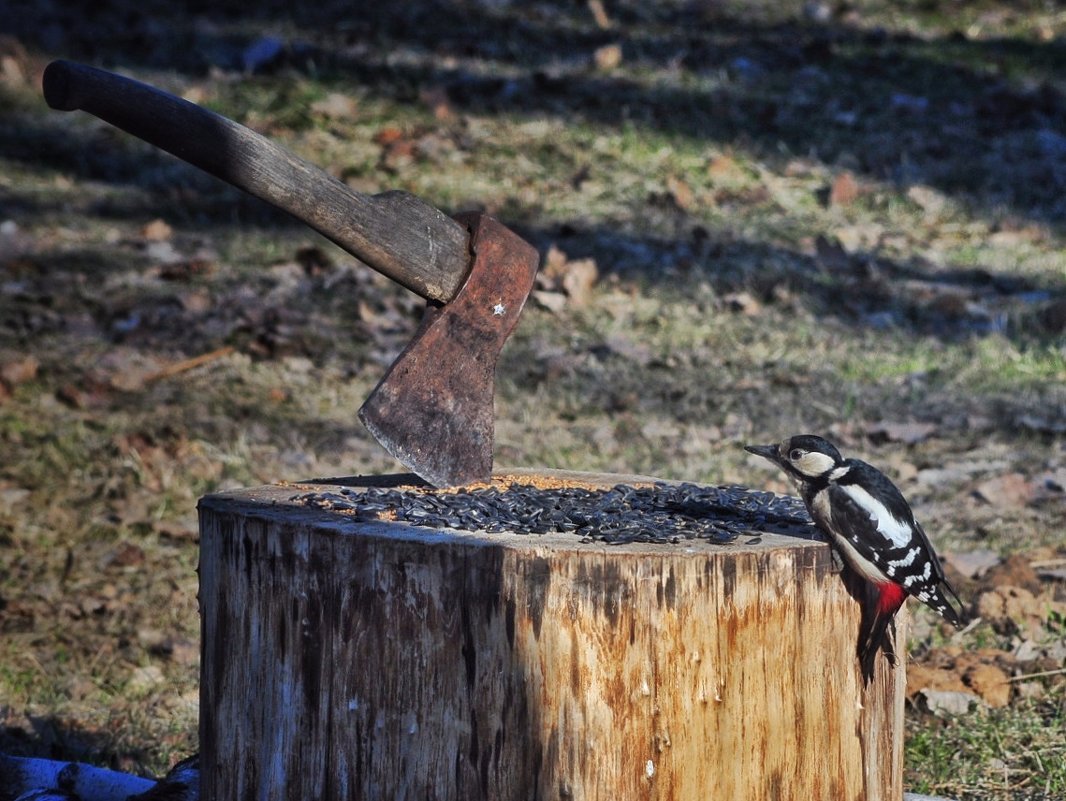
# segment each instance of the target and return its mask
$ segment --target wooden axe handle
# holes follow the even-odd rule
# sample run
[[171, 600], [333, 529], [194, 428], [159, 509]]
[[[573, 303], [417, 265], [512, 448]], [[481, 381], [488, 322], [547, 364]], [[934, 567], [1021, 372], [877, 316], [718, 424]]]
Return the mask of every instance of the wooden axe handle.
[[88, 66], [61, 60], [48, 64], [43, 77], [44, 96], [50, 108], [85, 111], [295, 216], [370, 266], [427, 299], [446, 303], [455, 295], [471, 265], [468, 230], [437, 209], [406, 192], [392, 191], [370, 196], [361, 194], [250, 129], [183, 99], [134, 80]]

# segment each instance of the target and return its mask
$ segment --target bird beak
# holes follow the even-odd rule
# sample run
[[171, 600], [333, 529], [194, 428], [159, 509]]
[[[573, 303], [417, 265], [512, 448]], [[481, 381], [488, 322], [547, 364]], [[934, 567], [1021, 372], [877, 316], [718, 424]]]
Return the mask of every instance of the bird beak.
[[751, 453], [765, 458], [776, 464], [781, 465], [781, 460], [779, 447], [776, 443], [769, 445], [750, 445], [744, 446], [745, 450]]

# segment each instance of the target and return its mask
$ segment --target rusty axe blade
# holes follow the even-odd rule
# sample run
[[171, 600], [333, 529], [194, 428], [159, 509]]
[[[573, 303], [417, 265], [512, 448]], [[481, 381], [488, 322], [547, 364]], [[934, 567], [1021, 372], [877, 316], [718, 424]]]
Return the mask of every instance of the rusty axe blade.
[[[406, 192], [363, 195], [242, 125], [153, 87], [106, 71], [58, 60], [47, 67], [43, 76], [44, 98], [53, 109], [84, 110], [295, 216], [376, 270], [427, 299], [430, 308], [421, 328], [370, 398], [359, 415], [376, 438], [402, 463], [436, 485], [453, 485], [489, 477], [492, 463], [494, 366], [500, 350], [530, 292], [537, 263], [535, 250], [500, 224], [484, 216], [461, 223]], [[482, 303], [493, 295], [487, 316]]]
[[391, 454], [406, 465], [417, 465], [415, 472], [436, 486], [459, 485], [487, 479], [491, 473], [494, 432], [493, 392], [497, 357], [516, 323], [534, 282], [540, 257], [535, 249], [493, 218], [482, 214], [460, 216], [471, 228], [474, 259], [470, 273], [454, 299], [442, 307], [429, 306], [420, 329], [361, 408], [359, 415], [365, 426]]

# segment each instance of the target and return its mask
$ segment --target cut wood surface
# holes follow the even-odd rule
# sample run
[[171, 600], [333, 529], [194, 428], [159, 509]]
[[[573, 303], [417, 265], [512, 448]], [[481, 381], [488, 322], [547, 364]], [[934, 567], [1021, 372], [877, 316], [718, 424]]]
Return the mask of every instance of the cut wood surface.
[[[832, 564], [825, 543], [764, 532], [758, 543], [721, 545], [689, 540], [677, 545], [583, 543], [573, 535], [524, 536], [428, 530], [311, 509], [295, 500], [307, 487], [273, 486], [212, 495], [201, 500], [201, 601], [203, 621], [201, 740], [205, 799], [670, 799], [674, 800], [901, 799], [904, 670], [880, 658], [873, 681], [864, 688], [856, 657], [860, 609]], [[606, 486], [637, 477], [564, 474], [572, 479]]]

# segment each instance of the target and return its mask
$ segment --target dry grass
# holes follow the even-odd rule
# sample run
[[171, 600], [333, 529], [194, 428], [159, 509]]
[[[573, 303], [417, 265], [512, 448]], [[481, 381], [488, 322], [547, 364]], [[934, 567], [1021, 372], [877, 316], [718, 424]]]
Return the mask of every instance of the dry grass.
[[[0, 695], [5, 747], [157, 771], [196, 747], [196, 497], [221, 487], [397, 468], [355, 421], [358, 406], [417, 322], [418, 303], [289, 220], [87, 117], [46, 111], [34, 85], [42, 65], [55, 56], [97, 61], [181, 93], [259, 129], [364, 191], [405, 188], [448, 210], [476, 207], [495, 213], [539, 246], [595, 260], [600, 278], [582, 305], [575, 297], [556, 313], [532, 303], [500, 365], [497, 456], [500, 464], [605, 471], [785, 489], [739, 446], [803, 430], [822, 431], [895, 475], [943, 551], [990, 548], [1004, 555], [1065, 546], [1066, 497], [1044, 481], [1064, 469], [1066, 266], [1062, 226], [1066, 112], [1061, 14], [1037, 4], [855, 3], [822, 19], [794, 4], [605, 3], [612, 27], [602, 30], [584, 4], [412, 3], [351, 14], [341, 3], [174, 16], [168, 3], [112, 4], [91, 18], [21, 3], [0, 90], [0, 367], [36, 360], [36, 368], [7, 376], [0, 391]], [[961, 797], [1016, 800], [1062, 798], [1063, 688], [1049, 677], [1046, 697], [941, 723], [926, 714], [911, 715], [908, 766], [911, 787]], [[1061, 643], [1062, 627], [1048, 616], [1040, 633], [982, 624], [960, 644], [1014, 649], [1033, 636]], [[973, 495], [979, 482], [1017, 472], [1035, 493], [1019, 504], [994, 504]], [[284, 38], [288, 56], [260, 73], [241, 74], [242, 49], [264, 34]], [[867, 433], [880, 422], [930, 422], [932, 435], [913, 443]], [[620, 65], [597, 70], [595, 48], [621, 42]], [[928, 621], [915, 627], [917, 654], [940, 642]], [[161, 240], [146, 225], [160, 217], [173, 231]], [[202, 366], [166, 374], [205, 353], [216, 355]]]

